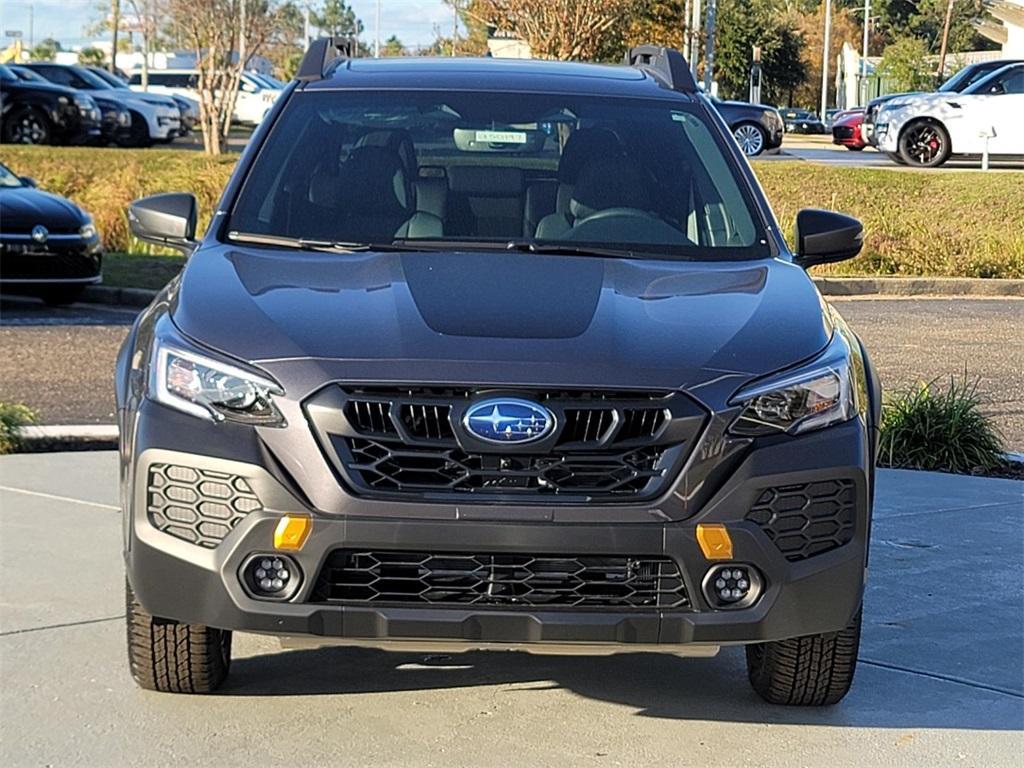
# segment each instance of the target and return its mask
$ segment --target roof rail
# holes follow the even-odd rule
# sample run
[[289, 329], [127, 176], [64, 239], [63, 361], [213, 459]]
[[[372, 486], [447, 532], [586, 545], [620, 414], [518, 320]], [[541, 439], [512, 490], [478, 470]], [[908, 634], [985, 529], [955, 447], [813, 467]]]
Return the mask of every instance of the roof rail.
[[322, 79], [331, 63], [337, 58], [352, 58], [358, 50], [358, 41], [352, 37], [324, 37], [312, 41], [302, 60], [295, 77], [298, 81], [310, 81]]
[[630, 48], [626, 55], [625, 60], [627, 65], [644, 69], [649, 71], [674, 90], [686, 93], [697, 93], [697, 87], [687, 62], [681, 53], [675, 49], [648, 44]]

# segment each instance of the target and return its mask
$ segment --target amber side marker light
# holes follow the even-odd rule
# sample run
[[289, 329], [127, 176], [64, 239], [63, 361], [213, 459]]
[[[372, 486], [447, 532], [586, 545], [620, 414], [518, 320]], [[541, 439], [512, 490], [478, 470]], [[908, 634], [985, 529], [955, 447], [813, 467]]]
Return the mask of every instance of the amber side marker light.
[[696, 535], [698, 543], [706, 559], [711, 560], [728, 560], [733, 558], [733, 547], [731, 539], [726, 527], [722, 524], [697, 524]]
[[274, 532], [273, 545], [275, 549], [287, 551], [298, 551], [302, 549], [312, 529], [312, 518], [304, 515], [285, 515], [278, 523]]

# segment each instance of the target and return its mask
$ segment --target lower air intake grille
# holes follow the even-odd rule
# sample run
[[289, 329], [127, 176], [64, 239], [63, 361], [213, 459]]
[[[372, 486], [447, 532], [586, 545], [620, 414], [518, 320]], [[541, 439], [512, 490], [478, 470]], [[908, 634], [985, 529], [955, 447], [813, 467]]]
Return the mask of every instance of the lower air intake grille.
[[155, 464], [150, 466], [147, 493], [147, 510], [150, 521], [157, 529], [172, 536], [206, 548], [215, 548], [248, 513], [262, 508], [262, 504], [245, 479], [239, 476], [175, 465]]
[[315, 601], [354, 604], [384, 603], [447, 606], [513, 607], [654, 609], [659, 608], [687, 609], [690, 603], [678, 566], [669, 558], [645, 557], [563, 556], [516, 554], [489, 555], [485, 554], [335, 550], [329, 556], [319, 576], [314, 593]]
[[799, 561], [837, 548], [849, 542], [853, 537], [855, 529], [855, 488], [852, 480], [831, 480], [813, 483], [783, 486], [765, 489], [745, 518], [758, 524], [788, 560]]

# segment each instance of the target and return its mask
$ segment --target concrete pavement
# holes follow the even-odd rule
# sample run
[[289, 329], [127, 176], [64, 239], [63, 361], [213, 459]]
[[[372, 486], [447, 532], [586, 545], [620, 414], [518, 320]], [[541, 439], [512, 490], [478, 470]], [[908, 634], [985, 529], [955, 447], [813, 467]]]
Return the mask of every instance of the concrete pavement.
[[32, 765], [277, 766], [313, 765], [438, 766], [628, 765], [781, 766], [1016, 766], [1024, 749], [1024, 594], [1023, 483], [896, 471], [880, 471], [861, 663], [851, 695], [837, 707], [817, 711], [766, 706], [747, 688], [740, 649], [728, 649], [713, 660], [685, 660], [642, 653], [599, 659], [479, 651], [447, 657], [352, 649], [281, 651], [273, 638], [237, 635], [232, 676], [222, 696], [164, 696], [135, 689], [125, 669], [120, 527], [114, 454], [107, 452], [0, 457], [0, 764], [16, 767]]

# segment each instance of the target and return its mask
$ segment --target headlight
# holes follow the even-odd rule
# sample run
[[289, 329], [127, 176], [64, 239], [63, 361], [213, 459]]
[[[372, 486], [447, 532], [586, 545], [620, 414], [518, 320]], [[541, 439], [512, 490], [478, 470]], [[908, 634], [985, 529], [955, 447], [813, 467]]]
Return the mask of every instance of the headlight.
[[849, 365], [844, 363], [802, 372], [793, 376], [758, 385], [740, 393], [736, 398], [745, 408], [729, 428], [733, 434], [747, 436], [760, 436], [784, 433], [795, 434], [826, 427], [852, 418], [856, 412]]
[[282, 395], [283, 391], [275, 382], [227, 363], [184, 350], [157, 345], [152, 373], [151, 392], [156, 401], [189, 414], [217, 422], [228, 420], [254, 425], [280, 427], [285, 426], [285, 420], [273, 402], [272, 395]]
[[88, 221], [79, 229], [79, 234], [82, 239], [91, 239], [97, 236], [97, 231], [92, 221]]

